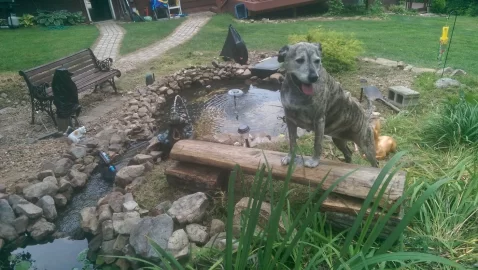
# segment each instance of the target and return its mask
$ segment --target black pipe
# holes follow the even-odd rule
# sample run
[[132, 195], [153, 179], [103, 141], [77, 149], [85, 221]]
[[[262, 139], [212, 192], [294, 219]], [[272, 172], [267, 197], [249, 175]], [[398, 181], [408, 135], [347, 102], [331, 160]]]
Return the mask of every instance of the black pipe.
[[452, 13], [455, 13], [455, 18], [451, 34], [449, 43], [446, 54], [441, 76], [443, 79], [443, 76], [446, 64], [449, 51], [451, 47], [451, 45], [452, 39], [455, 27], [457, 18], [457, 14], [455, 10], [451, 10], [449, 14], [447, 20], [448, 21]]

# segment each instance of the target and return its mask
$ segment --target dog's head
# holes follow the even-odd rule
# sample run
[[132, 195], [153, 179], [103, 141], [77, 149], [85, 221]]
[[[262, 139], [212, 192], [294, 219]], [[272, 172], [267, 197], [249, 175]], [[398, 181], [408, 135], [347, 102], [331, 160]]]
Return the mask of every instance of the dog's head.
[[313, 88], [312, 84], [318, 81], [321, 72], [322, 64], [322, 48], [320, 43], [311, 43], [301, 42], [296, 44], [284, 46], [279, 52], [278, 61], [284, 63], [284, 67], [286, 72], [291, 74], [293, 79], [300, 87], [303, 93], [307, 95], [313, 95]]

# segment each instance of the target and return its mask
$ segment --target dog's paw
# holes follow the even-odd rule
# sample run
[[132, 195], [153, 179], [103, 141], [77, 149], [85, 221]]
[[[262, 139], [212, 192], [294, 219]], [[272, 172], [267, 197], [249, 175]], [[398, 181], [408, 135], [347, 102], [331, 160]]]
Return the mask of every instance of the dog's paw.
[[319, 164], [319, 159], [318, 159], [310, 158], [312, 159], [308, 159], [304, 161], [304, 165], [305, 167], [314, 168], [318, 166]]
[[289, 164], [291, 160], [291, 159], [290, 155], [288, 155], [284, 157], [281, 159], [281, 164], [284, 165], [284, 166]]

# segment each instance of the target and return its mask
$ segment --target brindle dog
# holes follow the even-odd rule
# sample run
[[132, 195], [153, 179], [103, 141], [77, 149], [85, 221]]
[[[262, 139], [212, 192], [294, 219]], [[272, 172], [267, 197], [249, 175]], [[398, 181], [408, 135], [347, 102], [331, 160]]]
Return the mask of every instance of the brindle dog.
[[320, 43], [308, 43], [302, 42], [292, 45], [286, 45], [279, 52], [278, 61], [284, 63], [283, 66], [286, 72], [281, 91], [281, 101], [284, 108], [286, 122], [288, 129], [290, 145], [290, 153], [282, 159], [282, 165], [288, 165], [291, 159], [291, 153], [296, 147], [297, 127], [315, 131], [314, 152], [313, 158], [302, 161], [304, 166], [313, 168], [319, 165], [319, 161], [322, 151], [322, 146], [324, 134], [332, 137], [334, 143], [343, 154], [347, 163], [351, 163], [352, 157], [352, 152], [347, 145], [347, 141], [354, 141], [373, 167], [379, 167], [375, 155], [375, 151], [373, 130], [369, 121], [372, 111], [371, 103], [369, 101], [369, 112], [365, 111], [356, 99], [351, 97], [350, 93], [344, 90], [341, 85], [330, 76], [322, 65], [322, 48]]

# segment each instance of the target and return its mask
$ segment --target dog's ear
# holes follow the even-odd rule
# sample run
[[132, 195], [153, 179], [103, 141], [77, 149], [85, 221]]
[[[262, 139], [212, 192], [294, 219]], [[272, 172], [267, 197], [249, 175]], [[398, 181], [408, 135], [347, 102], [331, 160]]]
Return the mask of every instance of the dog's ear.
[[278, 62], [280, 63], [284, 62], [286, 55], [289, 50], [289, 45], [286, 45], [282, 47], [279, 51], [278, 58]]
[[322, 54], [322, 46], [320, 42], [318, 43], [313, 43], [319, 50]]

